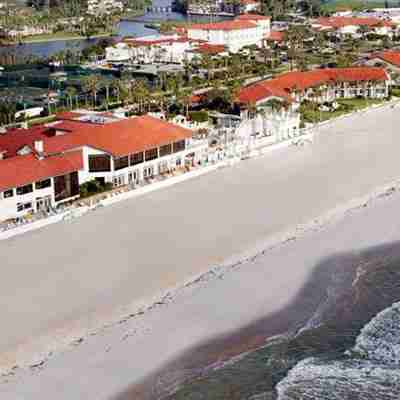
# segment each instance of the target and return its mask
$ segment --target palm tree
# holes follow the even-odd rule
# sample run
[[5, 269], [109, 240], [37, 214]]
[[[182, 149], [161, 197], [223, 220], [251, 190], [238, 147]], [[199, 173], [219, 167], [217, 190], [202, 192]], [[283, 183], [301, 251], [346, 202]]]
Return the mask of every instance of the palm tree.
[[68, 86], [65, 91], [65, 95], [66, 93], [68, 100], [69, 98], [69, 105], [72, 110], [73, 108], [73, 98], [77, 96], [77, 89], [73, 86]]
[[83, 89], [87, 92], [91, 93], [93, 101], [93, 107], [96, 107], [97, 101], [97, 95], [99, 88], [99, 84], [101, 81], [101, 76], [95, 74], [87, 76], [83, 80]]
[[107, 78], [102, 78], [99, 83], [99, 87], [105, 89], [106, 95], [105, 101], [106, 105], [106, 106], [107, 111], [109, 107], [110, 93], [110, 89], [112, 85], [112, 80]]

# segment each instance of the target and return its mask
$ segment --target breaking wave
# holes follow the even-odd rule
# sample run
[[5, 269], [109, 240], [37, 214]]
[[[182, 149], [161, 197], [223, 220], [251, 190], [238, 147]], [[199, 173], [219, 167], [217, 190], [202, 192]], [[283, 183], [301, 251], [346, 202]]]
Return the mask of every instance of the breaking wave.
[[320, 400], [324, 399], [335, 400], [355, 399], [360, 400], [388, 400], [400, 398], [400, 301], [387, 308], [375, 316], [361, 331], [353, 348], [342, 355], [334, 359], [311, 357], [299, 362], [277, 386], [278, 400]]

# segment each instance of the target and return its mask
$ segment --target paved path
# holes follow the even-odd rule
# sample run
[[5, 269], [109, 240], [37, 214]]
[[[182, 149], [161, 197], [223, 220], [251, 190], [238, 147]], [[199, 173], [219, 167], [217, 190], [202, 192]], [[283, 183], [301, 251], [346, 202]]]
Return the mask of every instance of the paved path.
[[[19, 363], [27, 360], [28, 348], [44, 349], [74, 332], [93, 327], [101, 320], [111, 318], [117, 308], [150, 298], [164, 289], [177, 284], [204, 271], [212, 264], [219, 263], [231, 255], [245, 250], [268, 236], [306, 222], [351, 199], [369, 193], [375, 188], [400, 177], [399, 138], [400, 115], [399, 110], [387, 108], [360, 115], [338, 122], [333, 126], [323, 128], [324, 134], [318, 136], [312, 146], [283, 149], [257, 159], [248, 160], [226, 169], [135, 199], [102, 209], [75, 221], [62, 223], [0, 243], [0, 256], [2, 268], [0, 314], [2, 318], [0, 342], [2, 364]], [[55, 338], [50, 344], [47, 334]]]

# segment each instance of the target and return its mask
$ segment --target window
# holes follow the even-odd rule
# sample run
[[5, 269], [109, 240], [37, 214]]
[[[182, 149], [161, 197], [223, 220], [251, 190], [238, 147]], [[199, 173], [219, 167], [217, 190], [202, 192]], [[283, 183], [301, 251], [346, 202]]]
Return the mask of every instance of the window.
[[170, 144], [166, 144], [168, 145], [161, 146], [159, 150], [160, 156], [160, 157], [171, 154], [172, 152], [172, 145]]
[[3, 197], [5, 198], [9, 198], [14, 196], [14, 192], [13, 189], [10, 189], [3, 192]]
[[168, 172], [169, 168], [168, 162], [166, 161], [162, 161], [164, 162], [160, 162], [158, 167], [160, 175], [161, 174], [162, 174], [166, 172]]
[[148, 167], [147, 167], [143, 169], [143, 177], [146, 178], [152, 177], [154, 175], [154, 171], [152, 166]]
[[107, 172], [111, 170], [111, 160], [109, 155], [89, 155], [89, 172]]
[[152, 148], [154, 149], [147, 150], [145, 153], [145, 160], [147, 161], [152, 160], [158, 158], [158, 148]]
[[27, 194], [33, 192], [33, 185], [31, 184], [29, 184], [24, 186], [18, 187], [17, 186], [16, 192], [17, 190], [17, 195], [22, 195]]
[[17, 211], [19, 212], [24, 211], [22, 210], [32, 209], [32, 203], [30, 202], [26, 202], [28, 203], [18, 203], [17, 206]]
[[182, 141], [174, 142], [173, 145], [173, 151], [174, 153], [185, 150], [185, 140], [180, 140]]
[[132, 166], [143, 162], [144, 161], [143, 152], [138, 152], [140, 153], [131, 154], [130, 157], [130, 165]]
[[119, 170], [125, 168], [127, 168], [129, 165], [129, 158], [128, 156], [124, 156], [126, 157], [114, 158], [114, 170]]
[[113, 185], [116, 187], [121, 186], [125, 184], [125, 177], [124, 175], [120, 175], [113, 178]]
[[79, 185], [78, 172], [72, 172], [72, 173], [60, 176], [54, 177], [54, 186], [55, 200], [56, 202], [60, 201], [79, 195]]
[[51, 180], [50, 178], [48, 179], [44, 179], [46, 180], [39, 181], [35, 183], [35, 187], [38, 191], [38, 189], [42, 189], [47, 188], [51, 186]]

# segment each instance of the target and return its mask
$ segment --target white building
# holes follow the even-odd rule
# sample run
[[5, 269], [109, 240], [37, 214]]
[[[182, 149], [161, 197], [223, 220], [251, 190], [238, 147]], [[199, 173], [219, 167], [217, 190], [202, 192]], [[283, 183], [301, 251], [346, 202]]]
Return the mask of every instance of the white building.
[[112, 183], [115, 187], [127, 185], [139, 185], [145, 182], [151, 182], [154, 177], [192, 166], [202, 162], [207, 156], [208, 142], [192, 139], [192, 131], [150, 116], [121, 119], [103, 115], [80, 115], [74, 113], [53, 124], [31, 130], [15, 130], [0, 136], [0, 152], [5, 158], [0, 161], [0, 221], [55, 207], [60, 203], [79, 197], [79, 186], [94, 179], [102, 183]]
[[187, 53], [199, 46], [199, 42], [175, 34], [175, 35], [146, 36], [146, 37], [132, 39], [128, 38], [121, 42], [111, 47], [106, 48], [106, 60], [109, 62], [131, 62], [147, 64], [158, 63], [172, 63], [183, 64], [187, 59]]
[[254, 0], [241, 0], [240, 3], [240, 9], [242, 13], [248, 13], [260, 11], [261, 5], [260, 1]]
[[[0, 160], [0, 221], [23, 216], [27, 214], [42, 211], [47, 211], [61, 203], [79, 197], [78, 171], [83, 167], [82, 151], [74, 151], [63, 154], [45, 157], [33, 147], [33, 151], [29, 154], [21, 155], [6, 159]], [[42, 142], [36, 142], [36, 148], [42, 147]]]
[[296, 108], [302, 101], [306, 99], [319, 102], [331, 102], [338, 99], [347, 98], [353, 98], [359, 96], [371, 98], [386, 98], [389, 94], [389, 87], [391, 83], [389, 75], [383, 68], [367, 67], [356, 67], [352, 68], [340, 68], [324, 69], [302, 72], [295, 71], [286, 73], [278, 76], [276, 78], [259, 82], [241, 89], [238, 95], [237, 102], [246, 107], [250, 104], [260, 106], [273, 100], [280, 100], [291, 106], [292, 109]]
[[340, 36], [349, 35], [356, 37], [361, 37], [364, 31], [386, 36], [392, 36], [396, 26], [391, 22], [372, 17], [323, 17], [316, 20], [312, 23], [312, 27], [317, 30], [324, 31], [330, 31]]
[[280, 142], [300, 135], [300, 114], [296, 112], [285, 110], [276, 111], [266, 108], [264, 113], [259, 113], [252, 118], [243, 118], [236, 130], [235, 135], [239, 138], [241, 143], [246, 144], [250, 144], [254, 147], [258, 147]]
[[118, 0], [87, 0], [87, 13], [91, 15], [111, 14], [116, 13], [122, 12], [124, 8], [123, 2]]
[[189, 39], [202, 40], [212, 45], [221, 45], [226, 47], [229, 51], [234, 53], [246, 46], [256, 45], [261, 47], [264, 39], [270, 34], [270, 18], [265, 16], [248, 14], [244, 14], [232, 21], [228, 21], [204, 24], [193, 24], [188, 27], [187, 31]]

